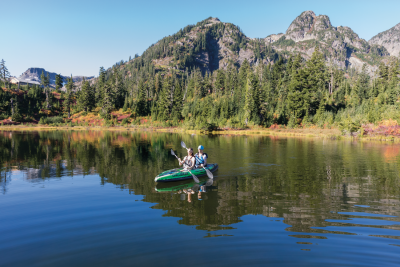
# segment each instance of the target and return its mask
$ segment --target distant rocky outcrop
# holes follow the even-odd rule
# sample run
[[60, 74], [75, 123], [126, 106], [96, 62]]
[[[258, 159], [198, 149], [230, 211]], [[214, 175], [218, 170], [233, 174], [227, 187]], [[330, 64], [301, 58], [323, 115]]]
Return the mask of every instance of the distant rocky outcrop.
[[[22, 75], [18, 77], [18, 79], [26, 81], [31, 81], [40, 83], [41, 81], [40, 76], [41, 76], [43, 72], [46, 77], [48, 73], [49, 75], [50, 81], [50, 85], [51, 87], [55, 87], [55, 81], [57, 73], [51, 72], [46, 71], [44, 68], [29, 68], [28, 70], [21, 74]], [[74, 76], [72, 77], [74, 81], [75, 82], [79, 82], [83, 80], [83, 78], [87, 79], [91, 79], [95, 77], [93, 76], [88, 77], [82, 76]], [[70, 78], [70, 76], [62, 76], [64, 80], [64, 84], [65, 83], [67, 82], [67, 78]]]
[[369, 44], [374, 45], [379, 45], [385, 47], [386, 49], [390, 54], [392, 56], [400, 57], [400, 23], [390, 29], [386, 31], [380, 33], [371, 38], [368, 42]]
[[369, 71], [372, 72], [376, 70], [377, 66], [383, 57], [390, 55], [385, 47], [380, 44], [370, 44], [365, 40], [359, 37], [351, 28], [342, 26], [336, 27], [332, 26], [329, 17], [325, 15], [316, 16], [313, 11], [305, 11], [291, 23], [285, 34], [281, 34], [278, 40], [271, 38], [270, 36], [264, 39], [267, 44], [271, 44], [275, 50], [289, 52], [293, 54], [299, 53], [306, 59], [310, 57], [318, 45], [328, 62], [342, 69], [346, 69], [352, 67], [360, 70], [364, 64], [369, 65]]

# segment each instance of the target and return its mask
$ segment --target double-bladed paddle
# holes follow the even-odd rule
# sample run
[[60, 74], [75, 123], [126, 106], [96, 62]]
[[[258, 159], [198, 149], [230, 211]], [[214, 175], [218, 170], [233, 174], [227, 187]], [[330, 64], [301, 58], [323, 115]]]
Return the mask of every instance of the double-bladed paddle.
[[[206, 172], [207, 176], [211, 179], [213, 179], [213, 174], [210, 172], [212, 171], [210, 171], [203, 166], [203, 168]], [[181, 142], [181, 146], [186, 149], [187, 149], [186, 145], [182, 140]]]
[[[193, 179], [196, 183], [199, 183], [200, 182], [198, 178], [189, 170], [187, 171], [192, 175]], [[171, 154], [177, 158], [179, 161], [179, 159], [176, 155], [172, 149], [171, 150]]]

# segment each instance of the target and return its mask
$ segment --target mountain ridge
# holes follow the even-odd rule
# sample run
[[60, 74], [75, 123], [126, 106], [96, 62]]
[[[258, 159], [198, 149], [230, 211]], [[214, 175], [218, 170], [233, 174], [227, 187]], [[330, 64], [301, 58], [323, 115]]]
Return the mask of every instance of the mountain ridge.
[[371, 44], [381, 45], [385, 47], [389, 53], [393, 56], [400, 57], [400, 23], [399, 23], [393, 27], [374, 36], [368, 41]]
[[231, 23], [221, 21], [217, 18], [210, 17], [193, 25], [189, 25], [172, 35], [163, 38], [145, 50], [141, 56], [130, 61], [117, 64], [119, 68], [126, 69], [125, 73], [127, 77], [140, 65], [150, 66], [156, 71], [164, 71], [174, 69], [178, 72], [184, 73], [186, 69], [199, 68], [203, 73], [212, 72], [219, 69], [226, 69], [231, 65], [240, 67], [246, 59], [251, 65], [260, 64], [274, 64], [280, 57], [287, 58], [300, 54], [305, 60], [309, 59], [317, 46], [324, 55], [327, 64], [346, 71], [352, 69], [361, 70], [366, 63], [368, 73], [373, 76], [382, 61], [386, 63], [391, 55], [385, 46], [379, 43], [368, 42], [362, 38], [349, 27], [341, 26], [336, 27], [332, 25], [327, 15], [317, 15], [311, 10], [303, 12], [291, 22], [285, 33], [271, 34], [264, 38], [251, 38], [246, 36], [239, 27]]
[[[35, 67], [31, 67], [33, 68], [29, 68], [17, 78], [23, 80], [28, 81], [41, 82], [41, 81], [40, 77], [42, 73], [43, 71], [46, 77], [48, 73], [49, 75], [50, 81], [50, 85], [51, 87], [55, 87], [55, 80], [57, 73], [53, 72], [47, 71], [43, 68]], [[82, 76], [72, 76], [74, 82], [79, 82], [83, 80], [83, 78], [87, 79], [91, 79], [95, 77], [93, 76], [88, 76], [90, 77]], [[65, 83], [70, 76], [64, 76], [62, 75], [64, 82]]]

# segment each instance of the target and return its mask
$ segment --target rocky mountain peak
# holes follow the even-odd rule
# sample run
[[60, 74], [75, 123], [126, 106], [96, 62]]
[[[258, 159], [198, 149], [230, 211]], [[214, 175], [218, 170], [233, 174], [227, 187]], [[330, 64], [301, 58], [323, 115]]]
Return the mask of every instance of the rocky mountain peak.
[[380, 33], [371, 38], [368, 42], [369, 44], [374, 45], [381, 45], [386, 48], [386, 49], [390, 54], [391, 56], [395, 56], [400, 57], [400, 23], [390, 29], [386, 31]]
[[316, 16], [313, 11], [305, 11], [293, 21], [289, 27], [286, 32], [285, 38], [290, 39], [296, 42], [313, 39], [316, 39], [319, 32], [332, 29], [333, 28], [330, 21], [329, 17], [325, 15]]
[[324, 30], [332, 28], [332, 26], [329, 17], [325, 15], [320, 15], [316, 17], [315, 24], [312, 30], [317, 31]]
[[291, 24], [287, 30], [286, 33], [286, 38], [294, 40], [296, 42], [300, 40], [304, 39], [305, 34], [311, 30], [314, 24], [316, 17], [315, 13], [312, 11], [306, 11], [302, 13], [291, 23]]

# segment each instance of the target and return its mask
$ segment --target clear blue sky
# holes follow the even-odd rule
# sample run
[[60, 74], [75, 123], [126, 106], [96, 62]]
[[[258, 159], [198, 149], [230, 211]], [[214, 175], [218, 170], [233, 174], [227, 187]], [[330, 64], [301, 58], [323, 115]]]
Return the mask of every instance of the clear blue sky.
[[1, 19], [0, 58], [5, 60], [11, 75], [18, 76], [29, 67], [41, 67], [47, 70], [65, 75], [98, 75], [99, 66], [108, 68], [121, 59], [127, 60], [136, 53], [140, 54], [152, 44], [165, 36], [170, 35], [189, 24], [194, 24], [210, 16], [217, 17], [224, 22], [230, 22], [239, 26], [248, 37], [265, 37], [270, 34], [284, 32], [293, 20], [303, 11], [312, 10], [318, 15], [322, 14], [330, 16], [332, 26], [349, 26], [362, 38], [368, 40], [376, 34], [392, 27], [400, 22], [400, 1], [337, 0], [333, 1], [275, 1], [229, 0], [175, 1], [171, 0], [158, 1], [154, 0], [144, 1], [84, 1], [39, 1], [0, 0]]

